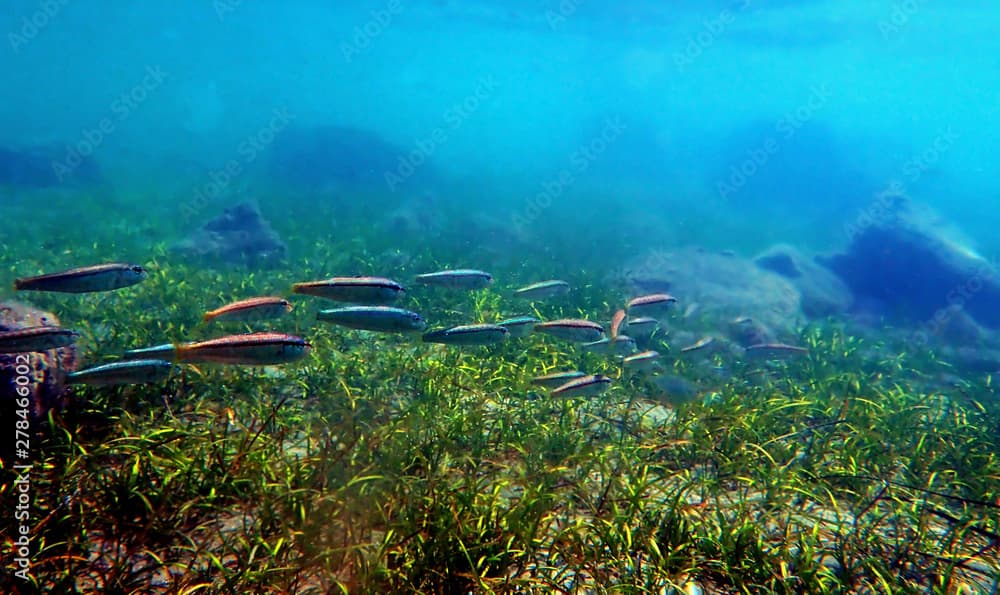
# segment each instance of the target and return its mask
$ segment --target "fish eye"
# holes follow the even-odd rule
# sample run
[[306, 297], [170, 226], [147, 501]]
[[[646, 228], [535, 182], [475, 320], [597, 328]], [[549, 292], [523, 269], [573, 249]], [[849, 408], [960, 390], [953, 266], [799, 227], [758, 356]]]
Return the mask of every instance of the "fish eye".
[[142, 266], [136, 265], [135, 265], [131, 267], [132, 272], [137, 273], [141, 273], [145, 272]]

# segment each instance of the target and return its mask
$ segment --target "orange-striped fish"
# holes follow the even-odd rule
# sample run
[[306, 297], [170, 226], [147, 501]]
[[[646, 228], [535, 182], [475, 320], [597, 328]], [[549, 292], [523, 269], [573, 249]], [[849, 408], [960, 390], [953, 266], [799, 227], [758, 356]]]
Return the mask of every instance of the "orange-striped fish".
[[624, 309], [619, 309], [614, 314], [611, 321], [610, 330], [610, 339], [613, 343], [618, 336], [626, 320], [626, 313]]
[[178, 361], [190, 363], [214, 363], [244, 365], [271, 365], [287, 363], [303, 358], [308, 353], [311, 346], [307, 341], [299, 337], [281, 333], [265, 332], [232, 335], [204, 341], [178, 345], [175, 349], [175, 356]]
[[34, 326], [24, 328], [0, 332], [0, 353], [40, 352], [67, 346], [73, 344], [79, 336], [77, 332], [57, 326]]
[[288, 300], [278, 297], [255, 297], [230, 303], [217, 309], [207, 312], [204, 316], [204, 321], [209, 322], [214, 320], [223, 321], [238, 321], [247, 322], [279, 318], [292, 310], [292, 305]]
[[629, 301], [626, 309], [630, 315], [634, 317], [647, 316], [653, 316], [665, 313], [670, 306], [678, 301], [674, 296], [664, 293], [658, 293], [637, 297]]
[[335, 301], [369, 305], [381, 305], [394, 302], [405, 294], [404, 286], [390, 279], [378, 277], [333, 277], [325, 280], [297, 283], [293, 287], [293, 293], [315, 296]]
[[715, 338], [710, 335], [706, 335], [690, 345], [680, 348], [681, 353], [690, 353], [705, 350], [712, 346]]
[[577, 396], [596, 396], [602, 394], [608, 390], [612, 383], [611, 378], [603, 375], [589, 375], [571, 380], [564, 384], [554, 389], [550, 394], [553, 396], [572, 397]]
[[604, 330], [602, 326], [594, 322], [582, 319], [562, 319], [535, 324], [534, 331], [548, 334], [564, 340], [582, 343], [597, 341], [604, 337]]
[[109, 291], [137, 284], [147, 278], [148, 274], [144, 268], [138, 265], [123, 263], [108, 263], [98, 265], [75, 268], [64, 271], [17, 279], [14, 285], [15, 290], [28, 291], [41, 291], [71, 293], [80, 293]]

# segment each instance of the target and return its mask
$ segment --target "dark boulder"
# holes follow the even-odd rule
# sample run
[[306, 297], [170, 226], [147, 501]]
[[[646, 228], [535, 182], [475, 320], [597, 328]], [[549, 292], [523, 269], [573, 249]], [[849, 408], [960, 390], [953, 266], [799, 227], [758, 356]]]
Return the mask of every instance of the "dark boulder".
[[398, 187], [412, 189], [415, 182], [425, 181], [432, 175], [433, 168], [425, 151], [419, 151], [415, 158], [411, 158], [411, 149], [397, 146], [371, 131], [351, 127], [331, 125], [311, 126], [293, 125], [282, 131], [276, 138], [270, 149], [268, 159], [269, 175], [286, 185], [310, 191], [370, 190], [394, 190]]
[[172, 251], [187, 258], [195, 258], [208, 264], [242, 264], [252, 267], [262, 267], [275, 266], [283, 260], [286, 252], [286, 246], [267, 221], [263, 219], [257, 207], [250, 203], [241, 203], [227, 209], [219, 216], [209, 221], [187, 238], [173, 244]]
[[939, 321], [949, 320], [954, 307], [960, 307], [978, 324], [995, 329], [1000, 327], [1000, 281], [992, 264], [942, 231], [943, 227], [928, 210], [915, 205], [906, 197], [895, 196], [881, 199], [879, 218], [865, 218], [864, 224], [851, 227], [852, 239], [845, 252], [818, 260], [843, 280], [861, 304], [879, 304], [884, 316], [911, 326], [916, 325], [933, 334], [938, 332]]
[[0, 185], [21, 188], [47, 188], [65, 186], [99, 185], [105, 182], [101, 169], [92, 156], [82, 156], [64, 147], [34, 146], [21, 149], [0, 146]]

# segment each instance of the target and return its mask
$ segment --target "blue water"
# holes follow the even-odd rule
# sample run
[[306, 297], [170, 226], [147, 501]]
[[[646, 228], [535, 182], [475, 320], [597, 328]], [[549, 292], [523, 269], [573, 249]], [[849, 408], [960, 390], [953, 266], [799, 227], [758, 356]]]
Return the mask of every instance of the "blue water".
[[[0, 147], [57, 147], [65, 165], [75, 167], [74, 152], [90, 154], [117, 195], [166, 206], [217, 181], [230, 194], [294, 186], [313, 169], [333, 169], [333, 182], [401, 196], [432, 191], [506, 217], [520, 216], [540, 199], [544, 218], [570, 217], [594, 209], [618, 209], [609, 220], [637, 217], [695, 229], [738, 228], [752, 247], [788, 238], [823, 248], [844, 241], [842, 227], [893, 181], [968, 232], [979, 246], [991, 246], [998, 186], [994, 158], [1000, 151], [1000, 44], [997, 12], [984, 2], [870, 1], [805, 2], [767, 1], [680, 2], [496, 1], [253, 2], [233, 0], [160, 4], [63, 0], [14, 0], [0, 13], [0, 70], [3, 74]], [[345, 128], [384, 142], [369, 154], [337, 153], [343, 172], [319, 161], [277, 176], [269, 164], [276, 134], [325, 126]], [[319, 175], [304, 181], [308, 191], [322, 193], [329, 179]]]

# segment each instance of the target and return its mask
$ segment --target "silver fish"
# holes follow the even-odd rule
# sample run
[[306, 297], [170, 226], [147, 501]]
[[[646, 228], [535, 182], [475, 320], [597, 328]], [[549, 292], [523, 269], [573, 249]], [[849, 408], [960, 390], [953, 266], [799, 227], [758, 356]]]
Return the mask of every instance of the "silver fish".
[[625, 324], [628, 330], [629, 335], [638, 338], [648, 338], [658, 329], [659, 325], [658, 321], [654, 318], [648, 317], [640, 317], [627, 320]]
[[516, 296], [528, 299], [546, 299], [566, 294], [570, 288], [569, 283], [561, 280], [549, 280], [531, 284], [514, 291]]
[[748, 359], [783, 360], [808, 355], [809, 350], [805, 348], [781, 343], [761, 343], [750, 346], [746, 348], [746, 355]]
[[418, 313], [399, 308], [383, 306], [354, 306], [335, 309], [322, 310], [317, 313], [317, 320], [328, 322], [354, 329], [381, 332], [391, 332], [422, 331], [426, 326], [426, 322]]
[[146, 359], [166, 359], [173, 360], [176, 356], [176, 347], [172, 342], [160, 345], [126, 351], [123, 355], [123, 359], [127, 360]]
[[604, 328], [599, 324], [591, 321], [580, 319], [562, 319], [535, 324], [534, 331], [548, 334], [561, 339], [574, 342], [583, 343], [598, 341], [604, 337]]
[[649, 350], [625, 357], [622, 361], [624, 368], [635, 371], [649, 371], [660, 367], [660, 354], [656, 351]]
[[397, 282], [386, 278], [378, 277], [358, 276], [360, 277], [334, 277], [324, 280], [298, 283], [294, 284], [292, 289], [294, 293], [318, 297], [334, 301], [372, 305], [382, 305], [394, 302], [405, 295], [405, 288]]
[[522, 316], [503, 320], [497, 323], [500, 326], [507, 328], [511, 337], [522, 337], [526, 336], [532, 332], [534, 325], [540, 322], [538, 319], [530, 316]]
[[177, 367], [169, 361], [154, 359], [141, 359], [115, 362], [85, 369], [67, 374], [66, 381], [71, 384], [83, 384], [95, 386], [105, 386], [125, 384], [143, 384], [160, 382], [167, 379], [172, 372]]
[[634, 339], [626, 335], [619, 335], [612, 341], [607, 337], [591, 342], [585, 343], [580, 346], [582, 350], [590, 352], [601, 351], [606, 351], [618, 355], [627, 355], [633, 353], [636, 349], [636, 343]]
[[553, 389], [563, 385], [572, 380], [580, 378], [588, 374], [580, 371], [565, 371], [563, 372], [558, 372], [536, 377], [531, 380], [532, 384], [544, 387], [544, 388]]
[[64, 271], [17, 279], [14, 285], [15, 290], [28, 291], [41, 291], [71, 293], [80, 293], [109, 291], [134, 285], [146, 279], [148, 274], [144, 268], [138, 265], [123, 263], [108, 263], [97, 265], [75, 268]]
[[472, 290], [485, 288], [493, 282], [492, 275], [484, 271], [469, 269], [456, 269], [454, 270], [445, 270], [432, 273], [422, 274], [415, 277], [416, 282], [425, 285], [430, 285], [454, 289]]
[[80, 333], [57, 326], [34, 326], [25, 328], [6, 331], [0, 331], [0, 353], [37, 352], [41, 352], [71, 345], [78, 339]]
[[684, 347], [680, 349], [681, 353], [691, 353], [705, 351], [711, 348], [716, 340], [710, 335], [706, 335], [690, 345]]
[[571, 380], [553, 390], [550, 395], [556, 396], [569, 397], [596, 396], [605, 393], [611, 385], [612, 381], [609, 377], [601, 375], [588, 375], [575, 379]]
[[484, 345], [497, 343], [506, 339], [509, 334], [508, 329], [502, 326], [490, 324], [475, 324], [471, 325], [463, 325], [429, 332], [424, 334], [422, 338], [424, 342], [457, 345]]

